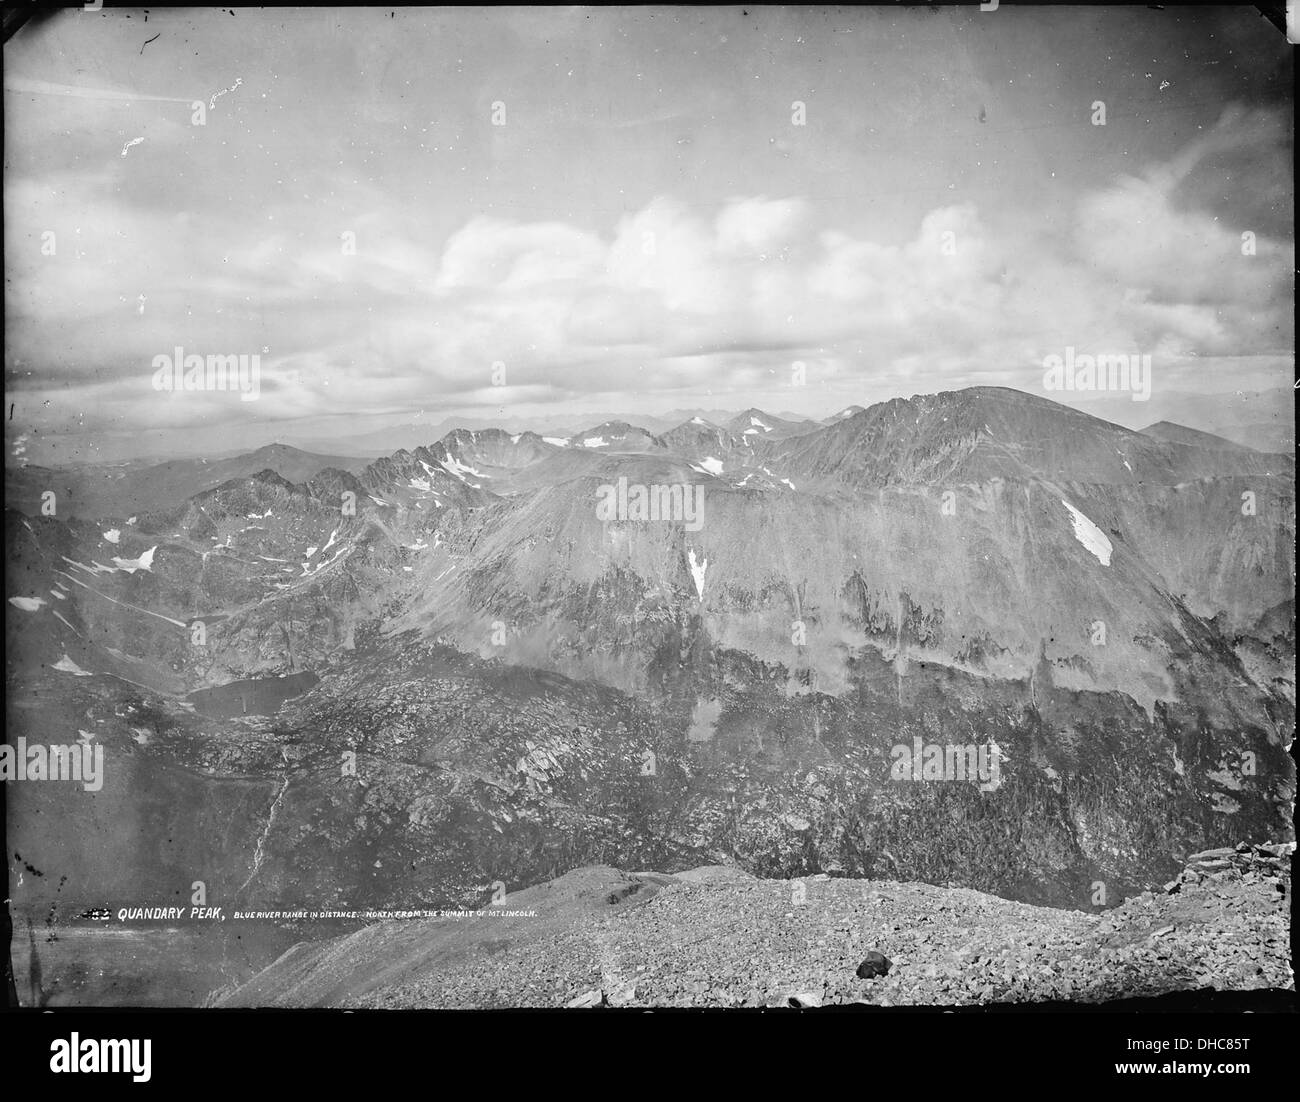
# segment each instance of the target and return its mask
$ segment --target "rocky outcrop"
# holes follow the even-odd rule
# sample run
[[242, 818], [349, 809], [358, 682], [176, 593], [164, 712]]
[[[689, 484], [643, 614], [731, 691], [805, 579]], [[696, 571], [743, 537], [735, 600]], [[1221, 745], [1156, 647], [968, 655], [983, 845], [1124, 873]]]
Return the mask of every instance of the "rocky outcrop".
[[1191, 854], [1182, 873], [1164, 885], [1165, 894], [1180, 894], [1186, 886], [1225, 895], [1234, 884], [1249, 884], [1264, 883], [1272, 886], [1280, 893], [1285, 894], [1289, 883], [1291, 857], [1296, 847], [1295, 843], [1252, 844], [1243, 842], [1234, 847], [1220, 847]]

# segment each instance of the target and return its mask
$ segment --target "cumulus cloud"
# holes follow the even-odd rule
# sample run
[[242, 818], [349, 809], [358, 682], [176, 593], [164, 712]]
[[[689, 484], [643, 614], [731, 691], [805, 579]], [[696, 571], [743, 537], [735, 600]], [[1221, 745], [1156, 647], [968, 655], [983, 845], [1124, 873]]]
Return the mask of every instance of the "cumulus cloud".
[[[1128, 288], [1145, 294], [1156, 310], [1162, 306], [1204, 304], [1212, 306], [1261, 303], [1286, 286], [1284, 274], [1290, 267], [1295, 243], [1275, 241], [1248, 225], [1226, 225], [1218, 216], [1180, 201], [1180, 191], [1198, 167], [1210, 158], [1247, 151], [1280, 139], [1277, 116], [1265, 111], [1248, 112], [1230, 107], [1214, 127], [1168, 162], [1155, 165], [1140, 175], [1122, 177], [1111, 187], [1086, 197], [1080, 204], [1074, 238], [1080, 261]], [[1193, 311], [1182, 312], [1191, 321], [1188, 337], [1206, 336], [1205, 320]], [[1242, 251], [1246, 232], [1253, 236], [1252, 252]], [[1151, 314], [1177, 321], [1178, 311]]]
[[480, 217], [474, 219], [450, 238], [443, 252], [435, 286], [440, 291], [462, 288], [494, 287], [507, 292], [559, 282], [595, 277], [602, 265], [605, 249], [596, 236], [557, 222], [525, 224], [512, 223], [501, 219]]
[[[1234, 111], [1173, 158], [1069, 201], [1065, 234], [964, 201], [935, 206], [891, 242], [825, 223], [804, 196], [736, 196], [709, 210], [663, 195], [602, 231], [564, 221], [474, 217], [444, 233], [376, 190], [359, 189], [330, 207], [289, 205], [254, 222], [235, 206], [161, 213], [117, 195], [117, 164], [98, 173], [12, 179], [6, 189], [10, 388], [45, 401], [66, 420], [111, 416], [119, 422], [175, 424], [242, 413], [217, 395], [157, 401], [148, 391], [151, 357], [179, 345], [198, 352], [262, 352], [264, 384], [256, 415], [280, 419], [476, 402], [545, 401], [579, 394], [724, 393], [782, 378], [797, 359], [827, 384], [932, 388], [987, 382], [1037, 387], [1043, 357], [1065, 345], [1149, 351], [1170, 359], [1274, 351], [1293, 341], [1289, 309], [1294, 243], [1256, 231], [1253, 256], [1242, 251], [1244, 231], [1195, 204], [1187, 188], [1207, 163], [1280, 142], [1276, 116]], [[58, 256], [41, 255], [41, 233], [58, 226]], [[506, 387], [493, 386], [495, 366], [505, 365]]]
[[740, 255], [753, 255], [765, 253], [789, 243], [796, 235], [807, 216], [807, 203], [799, 199], [771, 200], [761, 198], [739, 198], [727, 204], [719, 214], [716, 221], [716, 238], [721, 252]]

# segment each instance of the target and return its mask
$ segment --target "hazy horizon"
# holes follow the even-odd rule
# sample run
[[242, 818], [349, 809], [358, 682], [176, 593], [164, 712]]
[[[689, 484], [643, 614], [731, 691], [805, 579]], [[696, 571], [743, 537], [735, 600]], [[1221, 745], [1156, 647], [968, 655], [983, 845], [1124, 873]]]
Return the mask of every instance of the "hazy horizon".
[[[422, 446], [431, 446], [458, 427], [476, 430], [495, 428], [510, 432], [531, 431], [540, 435], [557, 432], [562, 422], [566, 430], [578, 433], [614, 419], [656, 432], [667, 430], [655, 423], [680, 421], [665, 414], [680, 414], [683, 421], [698, 412], [718, 425], [753, 405], [730, 408], [678, 407], [656, 413], [601, 409], [523, 415], [503, 410], [499, 416], [466, 414], [391, 417], [383, 420], [379, 428], [333, 439], [291, 433], [275, 436], [276, 426], [263, 426], [266, 437], [219, 449], [186, 447], [170, 433], [164, 443], [135, 438], [129, 443], [98, 442], [93, 463], [127, 463], [199, 458], [217, 459], [251, 453], [272, 446], [289, 446], [308, 453], [374, 459]], [[1249, 434], [1216, 432], [1206, 409], [1163, 402], [1147, 417], [1137, 416], [1130, 425], [1081, 404], [1065, 401], [1061, 395], [1045, 395], [1009, 387], [1019, 393], [1054, 401], [1138, 432], [1158, 424], [1170, 423], [1212, 434], [1263, 452], [1288, 450], [1261, 446], [1249, 440]], [[1203, 396], [1209, 403], [1221, 398], [1260, 399], [1260, 414], [1272, 417], [1278, 429], [1294, 432], [1294, 414], [1286, 388], [1278, 388], [1277, 402], [1263, 404], [1271, 392], [1239, 393]], [[28, 441], [18, 437], [6, 459], [6, 466], [51, 465], [83, 466], [87, 461], [55, 455], [45, 464], [28, 454]], [[806, 420], [810, 426], [820, 426], [849, 406], [814, 414], [766, 408], [763, 413]], [[879, 402], [870, 401], [851, 404], [867, 410]], [[927, 396], [922, 394], [902, 394], [896, 398], [911, 399]], [[1154, 414], [1171, 406], [1177, 406], [1168, 416]], [[366, 444], [373, 437], [383, 437], [383, 443]], [[418, 426], [428, 425], [428, 433], [420, 436]], [[1118, 399], [1110, 395], [1113, 410]]]

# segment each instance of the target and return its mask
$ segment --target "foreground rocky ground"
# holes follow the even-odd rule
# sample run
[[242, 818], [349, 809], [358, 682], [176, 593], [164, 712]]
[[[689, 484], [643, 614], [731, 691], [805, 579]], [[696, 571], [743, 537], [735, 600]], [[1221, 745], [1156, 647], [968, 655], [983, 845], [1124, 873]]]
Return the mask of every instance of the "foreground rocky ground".
[[[509, 896], [494, 915], [383, 922], [334, 940], [298, 945], [219, 1005], [231, 1006], [446, 1007], [748, 1007], [866, 1003], [880, 1006], [947, 1005], [1068, 1000], [1091, 1002], [1209, 988], [1220, 990], [1295, 989], [1289, 962], [1290, 863], [1294, 844], [1216, 850], [1193, 856], [1186, 870], [1160, 893], [1146, 893], [1096, 913], [1036, 907], [965, 889], [946, 889], [923, 884], [810, 877], [800, 880], [758, 880], [731, 868], [710, 867], [670, 876], [591, 866]], [[857, 966], [873, 951], [889, 959], [887, 975], [859, 979]]]

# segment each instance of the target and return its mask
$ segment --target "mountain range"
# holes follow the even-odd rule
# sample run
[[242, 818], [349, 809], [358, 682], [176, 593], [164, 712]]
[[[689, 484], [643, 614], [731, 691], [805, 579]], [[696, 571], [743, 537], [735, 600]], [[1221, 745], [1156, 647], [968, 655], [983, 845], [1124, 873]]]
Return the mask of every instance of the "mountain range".
[[[1195, 849], [1290, 836], [1294, 710], [1294, 460], [1168, 423], [1134, 432], [1045, 399], [1002, 388], [975, 388], [851, 408], [817, 423], [752, 409], [728, 416], [695, 412], [674, 425], [611, 419], [559, 433], [464, 428], [368, 462], [277, 447], [209, 463], [185, 461], [72, 477], [31, 467], [7, 471], [7, 663], [11, 729], [52, 745], [81, 741], [105, 747], [104, 786], [28, 785], [11, 790], [11, 846], [34, 873], [14, 889], [14, 908], [29, 914], [187, 896], [196, 880], [223, 906], [478, 907], [497, 883], [512, 892], [587, 865], [678, 871], [724, 864], [763, 878], [816, 875], [952, 884], [1029, 903], [1098, 909], [1164, 882]], [[919, 751], [934, 745], [995, 749], [997, 777], [925, 777]], [[641, 487], [655, 501], [700, 502], [699, 525], [625, 508]], [[228, 960], [230, 933], [213, 932], [211, 953]]]

